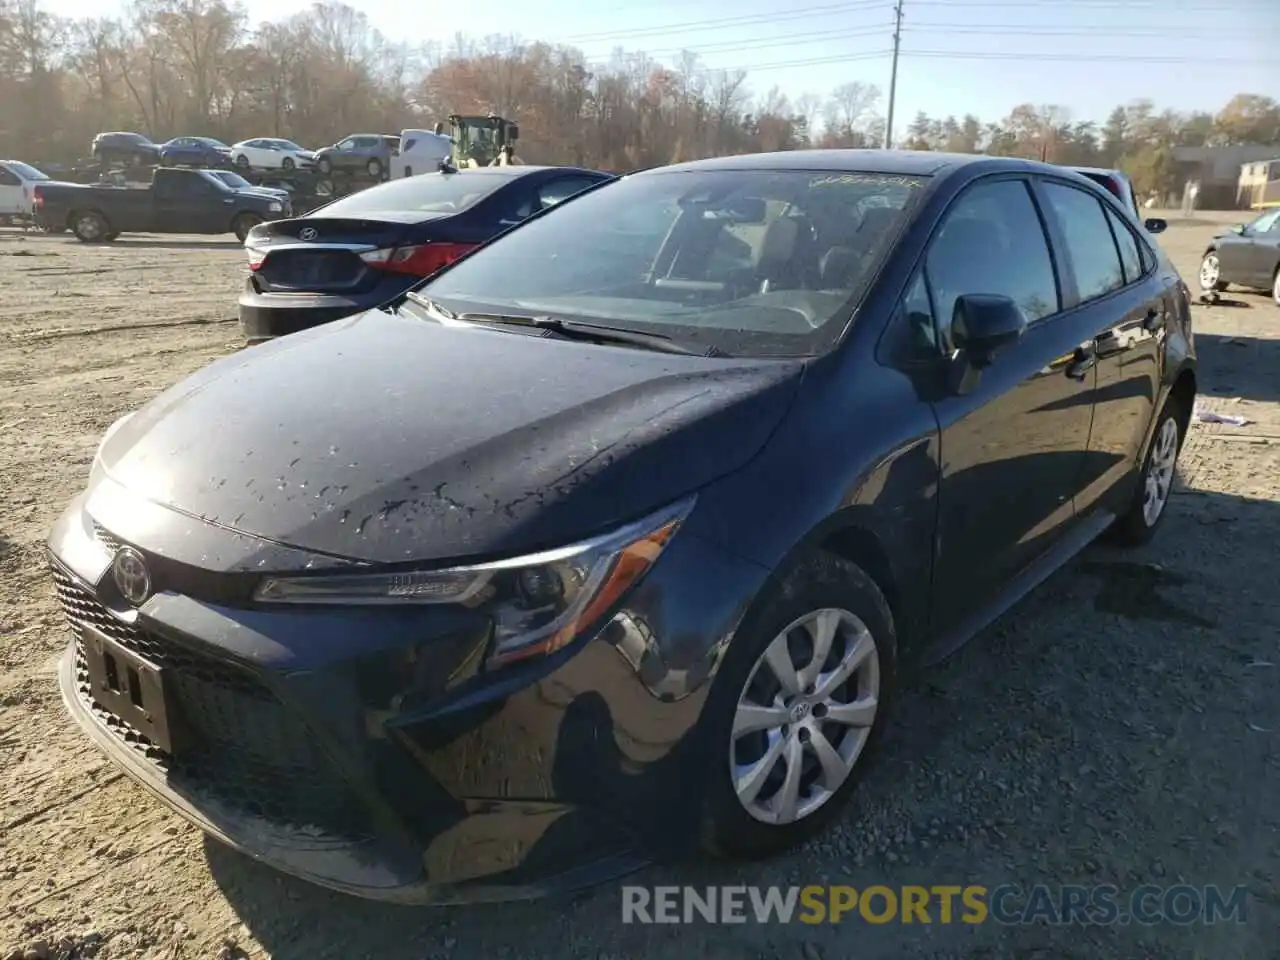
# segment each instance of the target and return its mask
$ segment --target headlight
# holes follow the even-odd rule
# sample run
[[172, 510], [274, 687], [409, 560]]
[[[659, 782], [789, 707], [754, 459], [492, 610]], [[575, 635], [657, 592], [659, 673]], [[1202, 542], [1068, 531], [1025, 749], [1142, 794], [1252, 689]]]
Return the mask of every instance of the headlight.
[[281, 203], [277, 201], [274, 201], [269, 204], [268, 208], [269, 212], [276, 213], [281, 212], [283, 208]]
[[596, 622], [650, 569], [692, 508], [692, 496], [610, 534], [564, 548], [493, 563], [436, 570], [306, 577], [272, 577], [262, 580], [253, 598], [266, 603], [316, 604], [453, 604], [475, 609], [490, 617], [492, 632], [491, 663], [505, 663], [559, 650]]

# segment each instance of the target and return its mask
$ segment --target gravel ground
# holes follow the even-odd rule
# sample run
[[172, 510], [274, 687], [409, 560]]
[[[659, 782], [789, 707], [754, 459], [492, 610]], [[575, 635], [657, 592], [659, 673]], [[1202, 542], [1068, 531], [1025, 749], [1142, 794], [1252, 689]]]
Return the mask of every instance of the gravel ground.
[[[42, 538], [56, 514], [84, 482], [94, 445], [111, 420], [238, 344], [233, 301], [244, 263], [234, 243], [142, 237], [99, 248], [14, 231], [0, 233], [0, 593], [0, 957], [199, 958], [536, 958], [824, 958], [955, 957], [1280, 958], [1280, 606], [1272, 563], [1280, 535], [1280, 312], [1263, 296], [1232, 293], [1239, 306], [1196, 307], [1206, 407], [1251, 418], [1248, 427], [1196, 424], [1182, 458], [1180, 486], [1161, 536], [1142, 552], [1120, 555], [1095, 547], [954, 657], [911, 681], [879, 767], [834, 833], [791, 857], [749, 867], [694, 863], [639, 873], [636, 884], [746, 884], [1113, 884], [1127, 892], [1143, 883], [1248, 886], [1247, 922], [1210, 925], [1019, 926], [945, 924], [623, 925], [617, 885], [564, 901], [461, 909], [394, 908], [341, 897], [276, 874], [209, 841], [119, 777], [63, 715], [53, 669], [66, 636], [42, 562]], [[1184, 276], [1192, 279], [1205, 239], [1230, 216], [1175, 223], [1162, 239]]]

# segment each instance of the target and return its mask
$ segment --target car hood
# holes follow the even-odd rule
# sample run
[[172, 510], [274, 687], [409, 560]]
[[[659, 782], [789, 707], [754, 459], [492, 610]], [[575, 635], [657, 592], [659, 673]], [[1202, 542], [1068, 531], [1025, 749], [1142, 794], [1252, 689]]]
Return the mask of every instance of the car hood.
[[235, 353], [184, 380], [141, 409], [110, 436], [100, 452], [100, 466], [111, 479], [140, 496], [215, 524], [300, 549], [372, 562], [434, 561], [514, 555], [573, 542], [656, 509], [743, 465], [759, 451], [783, 417], [799, 383], [803, 362], [689, 357], [472, 328], [456, 328], [374, 311]]

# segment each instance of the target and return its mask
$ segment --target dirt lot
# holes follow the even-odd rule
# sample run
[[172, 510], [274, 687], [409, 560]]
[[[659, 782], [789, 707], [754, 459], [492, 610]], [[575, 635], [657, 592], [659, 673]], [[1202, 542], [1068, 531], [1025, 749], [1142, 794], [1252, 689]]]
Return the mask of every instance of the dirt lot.
[[[117, 775], [64, 716], [55, 687], [54, 664], [66, 636], [42, 562], [42, 538], [55, 515], [84, 482], [94, 445], [111, 420], [235, 345], [234, 298], [244, 262], [235, 244], [142, 237], [99, 248], [10, 231], [0, 237], [0, 696], [0, 956], [49, 956], [353, 958], [504, 957], [828, 958], [963, 957], [1280, 958], [1280, 600], [1274, 567], [1280, 535], [1280, 312], [1263, 296], [1236, 294], [1240, 307], [1197, 308], [1203, 388], [1212, 409], [1252, 418], [1248, 427], [1197, 424], [1182, 458], [1182, 486], [1162, 535], [1140, 554], [1120, 556], [1097, 547], [953, 658], [913, 681], [903, 700], [885, 760], [835, 834], [787, 859], [740, 869], [699, 863], [640, 874], [637, 883], [1029, 884], [1112, 883], [1127, 892], [1144, 883], [1249, 887], [1245, 924], [1087, 927], [912, 926], [624, 926], [615, 885], [564, 902], [426, 911], [380, 906], [331, 894], [280, 876], [210, 842]], [[1186, 277], [1192, 278], [1205, 240], [1226, 218], [1174, 224], [1163, 240]]]

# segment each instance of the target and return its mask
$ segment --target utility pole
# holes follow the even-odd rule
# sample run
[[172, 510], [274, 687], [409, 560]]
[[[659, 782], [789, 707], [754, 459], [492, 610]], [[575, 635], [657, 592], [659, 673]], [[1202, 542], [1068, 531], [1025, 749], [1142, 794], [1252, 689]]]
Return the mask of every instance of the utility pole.
[[884, 144], [884, 149], [891, 149], [893, 144], [893, 132], [896, 91], [903, 12], [903, 0], [896, 0], [894, 9], [895, 23], [894, 27], [892, 61]]

